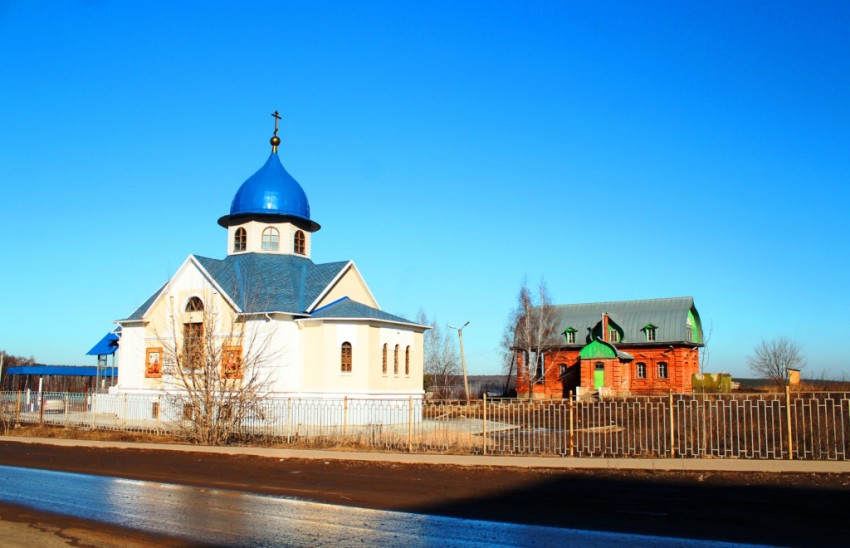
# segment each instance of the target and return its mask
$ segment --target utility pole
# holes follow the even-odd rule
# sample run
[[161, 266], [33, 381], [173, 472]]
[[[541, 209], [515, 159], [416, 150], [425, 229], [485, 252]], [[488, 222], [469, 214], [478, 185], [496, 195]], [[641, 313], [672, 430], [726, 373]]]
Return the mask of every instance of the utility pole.
[[464, 382], [465, 393], [467, 404], [469, 403], [470, 399], [466, 365], [462, 333], [463, 329], [471, 322], [467, 321], [464, 325], [459, 328], [449, 325], [449, 328], [458, 330], [460, 348]]

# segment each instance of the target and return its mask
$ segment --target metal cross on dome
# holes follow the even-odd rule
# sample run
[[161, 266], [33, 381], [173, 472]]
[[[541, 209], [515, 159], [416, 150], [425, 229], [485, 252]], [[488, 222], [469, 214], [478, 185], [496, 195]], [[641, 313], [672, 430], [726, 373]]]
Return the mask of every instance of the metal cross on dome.
[[270, 115], [275, 118], [275, 127], [273, 136], [270, 140], [272, 147], [272, 152], [275, 153], [277, 152], [277, 148], [280, 143], [280, 140], [277, 135], [278, 133], [278, 123], [281, 118], [277, 110]]
[[275, 124], [274, 135], [277, 136], [278, 130], [278, 123], [281, 118], [278, 111], [276, 110], [275, 112], [270, 115], [275, 118]]

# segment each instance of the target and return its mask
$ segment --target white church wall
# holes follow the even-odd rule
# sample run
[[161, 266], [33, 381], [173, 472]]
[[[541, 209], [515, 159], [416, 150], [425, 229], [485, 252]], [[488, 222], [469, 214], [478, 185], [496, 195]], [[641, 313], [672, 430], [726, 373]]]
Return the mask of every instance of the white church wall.
[[[381, 366], [370, 372], [370, 382], [375, 386], [387, 392], [395, 392], [420, 394], [424, 393], [422, 382], [423, 378], [422, 374], [422, 336], [411, 329], [400, 327], [384, 327], [378, 328], [377, 363]], [[410, 374], [405, 374], [405, 353], [408, 346], [410, 347]], [[383, 372], [383, 344], [387, 344], [387, 373]], [[397, 344], [399, 349], [398, 360], [398, 373], [395, 372], [395, 348]]]
[[122, 329], [119, 345], [118, 360], [118, 389], [133, 387], [142, 388], [144, 384], [145, 329], [143, 325], [125, 326]]
[[287, 316], [282, 317], [253, 319], [247, 322], [246, 329], [246, 339], [253, 348], [248, 348], [248, 343], [243, 348], [243, 353], [254, 352], [263, 354], [259, 359], [262, 377], [268, 384], [269, 391], [281, 393], [301, 391], [304, 383], [303, 362], [303, 353], [300, 334], [297, 325]]

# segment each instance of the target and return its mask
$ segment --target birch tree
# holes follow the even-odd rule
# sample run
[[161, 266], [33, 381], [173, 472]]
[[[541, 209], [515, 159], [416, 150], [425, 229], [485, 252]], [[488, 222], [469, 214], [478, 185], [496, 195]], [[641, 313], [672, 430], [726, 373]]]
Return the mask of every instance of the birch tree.
[[510, 362], [506, 363], [506, 367], [515, 368], [518, 380], [518, 390], [522, 384], [527, 388], [528, 397], [533, 398], [533, 385], [545, 382], [547, 374], [555, 365], [546, 363], [546, 354], [558, 347], [558, 320], [555, 308], [551, 301], [545, 281], [542, 280], [534, 293], [525, 281], [519, 291], [517, 306], [510, 314], [502, 346], [515, 358]]
[[431, 328], [424, 333], [424, 372], [431, 389], [443, 398], [456, 398], [461, 388], [457, 386], [456, 380], [461, 373], [460, 360], [456, 341], [449, 330], [439, 324], [437, 319], [429, 320], [424, 311], [420, 311], [417, 318], [417, 323], [424, 325], [430, 325]]

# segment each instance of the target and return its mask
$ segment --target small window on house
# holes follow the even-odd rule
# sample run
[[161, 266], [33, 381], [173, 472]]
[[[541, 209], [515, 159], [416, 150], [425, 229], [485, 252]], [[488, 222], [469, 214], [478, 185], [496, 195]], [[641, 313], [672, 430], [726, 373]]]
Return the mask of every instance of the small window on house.
[[237, 252], [246, 250], [247, 242], [247, 234], [245, 229], [240, 227], [235, 231], [234, 238], [234, 245], [233, 250]]
[[410, 346], [407, 346], [405, 352], [405, 375], [409, 375], [410, 373]]
[[563, 378], [566, 376], [567, 372], [567, 365], [563, 363], [562, 363], [558, 365], [559, 374], [559, 378]]
[[686, 341], [691, 342], [693, 341], [693, 331], [692, 326], [688, 325], [686, 327]]
[[386, 375], [388, 370], [388, 346], [386, 343], [383, 346], [382, 361], [382, 372], [385, 376]]
[[646, 369], [646, 363], [642, 362], [638, 362], [636, 365], [636, 378], [641, 379], [645, 379], [647, 370]]
[[395, 345], [394, 354], [394, 374], [397, 375], [399, 374], [399, 345]]
[[189, 312], [204, 311], [204, 306], [203, 301], [197, 296], [192, 296], [188, 301], [185, 308], [185, 312]]
[[646, 337], [647, 341], [652, 342], [656, 341], [656, 328], [654, 327], [650, 327], [646, 328]]
[[279, 234], [278, 230], [272, 227], [267, 227], [269, 228], [264, 229], [262, 235], [262, 250], [279, 250]]
[[306, 254], [306, 242], [304, 233], [300, 229], [294, 233], [294, 253], [302, 255]]
[[609, 329], [609, 341], [612, 342], [619, 342], [620, 338], [619, 336], [619, 332], [615, 329]]
[[567, 344], [575, 344], [576, 340], [576, 330], [571, 327], [570, 326], [565, 332]]
[[658, 368], [658, 378], [663, 379], [667, 379], [668, 377], [668, 364], [665, 362], [658, 362], [657, 366]]
[[341, 372], [352, 372], [352, 345], [348, 342], [344, 342], [341, 346]]

